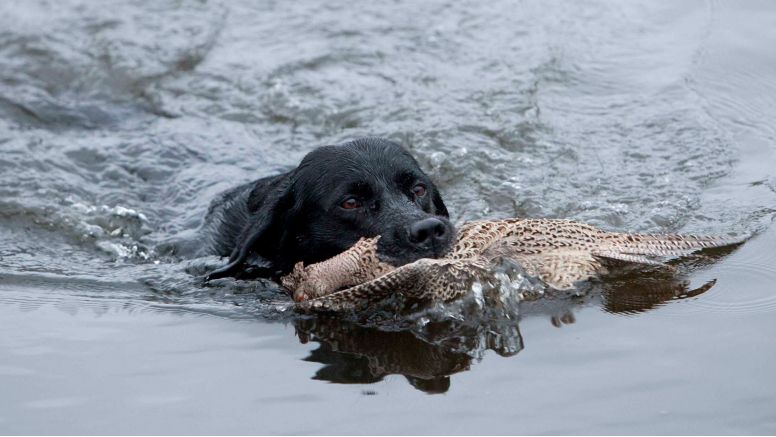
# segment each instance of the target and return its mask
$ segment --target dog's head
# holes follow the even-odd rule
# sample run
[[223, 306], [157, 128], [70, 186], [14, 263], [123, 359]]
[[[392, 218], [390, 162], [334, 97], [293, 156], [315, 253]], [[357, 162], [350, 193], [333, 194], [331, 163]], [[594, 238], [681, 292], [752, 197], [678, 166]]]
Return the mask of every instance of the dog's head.
[[294, 196], [296, 200], [293, 216], [297, 219], [293, 231], [296, 235], [298, 248], [316, 259], [322, 254], [327, 258], [350, 247], [361, 237], [381, 236], [378, 246], [380, 254], [396, 264], [402, 264], [426, 257], [439, 258], [450, 248], [454, 231], [448, 219], [448, 212], [436, 187], [411, 155], [397, 144], [383, 139], [368, 138], [351, 142], [340, 146], [329, 146], [317, 149], [304, 158], [293, 178]]
[[286, 272], [299, 260], [307, 264], [322, 261], [346, 250], [363, 237], [381, 236], [378, 245], [379, 255], [389, 262], [400, 265], [425, 257], [438, 258], [450, 249], [454, 235], [454, 229], [448, 219], [448, 211], [435, 185], [408, 152], [395, 143], [384, 139], [366, 138], [335, 146], [322, 147], [309, 153], [296, 168], [275, 182], [272, 195], [261, 195], [262, 204], [253, 206], [260, 211], [255, 215], [261, 223], [254, 223], [243, 244], [252, 244], [251, 251], [270, 261], [275, 271]]

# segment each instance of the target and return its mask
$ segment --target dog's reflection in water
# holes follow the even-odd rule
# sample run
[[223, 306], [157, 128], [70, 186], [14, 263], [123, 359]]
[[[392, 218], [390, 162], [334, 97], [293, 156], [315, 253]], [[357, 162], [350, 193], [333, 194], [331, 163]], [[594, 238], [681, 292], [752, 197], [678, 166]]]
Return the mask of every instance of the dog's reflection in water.
[[448, 391], [450, 384], [450, 375], [469, 369], [472, 357], [464, 351], [459, 351], [446, 345], [436, 345], [422, 339], [409, 331], [383, 331], [376, 328], [367, 328], [330, 318], [320, 318], [301, 320], [297, 323], [298, 334], [301, 342], [314, 341], [320, 342], [320, 347], [310, 353], [306, 360], [325, 364], [313, 378], [338, 383], [357, 383], [366, 384], [378, 382], [388, 375], [397, 374], [405, 376], [414, 387], [429, 393], [442, 393]]
[[676, 271], [663, 269], [649, 272], [626, 272], [610, 277], [604, 282], [590, 284], [580, 293], [550, 293], [535, 301], [523, 301], [513, 310], [514, 314], [497, 322], [482, 317], [480, 323], [459, 319], [429, 321], [403, 330], [387, 330], [329, 316], [321, 315], [296, 321], [297, 334], [301, 342], [315, 341], [321, 345], [304, 360], [325, 364], [315, 373], [314, 379], [347, 384], [370, 384], [380, 381], [387, 375], [403, 375], [413, 387], [428, 393], [444, 393], [449, 389], [451, 382], [450, 375], [470, 369], [473, 362], [490, 350], [507, 357], [516, 355], [525, 347], [517, 324], [521, 318], [536, 316], [548, 316], [555, 327], [575, 323], [574, 311], [583, 306], [600, 305], [609, 313], [634, 314], [650, 310], [672, 300], [698, 296], [713, 287], [713, 281], [691, 290], [687, 280]]

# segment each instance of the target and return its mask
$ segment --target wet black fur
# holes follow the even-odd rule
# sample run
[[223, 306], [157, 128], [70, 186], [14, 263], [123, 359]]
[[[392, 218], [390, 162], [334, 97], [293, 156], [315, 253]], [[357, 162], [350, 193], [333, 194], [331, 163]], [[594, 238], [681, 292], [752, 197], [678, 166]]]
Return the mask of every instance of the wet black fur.
[[[377, 138], [364, 138], [336, 146], [325, 146], [310, 152], [296, 168], [286, 173], [261, 179], [239, 186], [224, 193], [212, 203], [208, 212], [205, 229], [212, 244], [212, 252], [230, 257], [227, 265], [211, 273], [209, 279], [227, 276], [243, 277], [276, 277], [290, 271], [296, 262], [313, 263], [327, 259], [349, 248], [361, 237], [381, 236], [378, 246], [380, 257], [399, 266], [423, 257], [440, 257], [450, 248], [454, 231], [448, 219], [448, 211], [436, 187], [411, 155], [396, 143]], [[438, 217], [447, 231], [443, 241], [421, 246], [412, 242], [409, 236], [409, 225], [430, 217]], [[360, 208], [348, 211], [339, 206], [350, 196], [356, 196], [364, 205]], [[419, 182], [428, 189], [424, 197], [416, 198], [412, 190]]]

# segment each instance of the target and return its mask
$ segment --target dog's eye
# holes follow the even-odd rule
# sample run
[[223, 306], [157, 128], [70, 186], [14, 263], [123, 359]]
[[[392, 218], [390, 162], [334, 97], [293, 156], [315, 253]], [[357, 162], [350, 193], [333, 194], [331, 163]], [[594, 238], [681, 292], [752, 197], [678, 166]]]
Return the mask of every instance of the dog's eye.
[[426, 195], [427, 190], [425, 186], [421, 184], [417, 184], [419, 185], [414, 186], [412, 190], [416, 197], [422, 197]]
[[359, 207], [361, 206], [360, 202], [355, 198], [351, 197], [343, 201], [340, 205], [340, 207], [344, 209], [354, 209]]

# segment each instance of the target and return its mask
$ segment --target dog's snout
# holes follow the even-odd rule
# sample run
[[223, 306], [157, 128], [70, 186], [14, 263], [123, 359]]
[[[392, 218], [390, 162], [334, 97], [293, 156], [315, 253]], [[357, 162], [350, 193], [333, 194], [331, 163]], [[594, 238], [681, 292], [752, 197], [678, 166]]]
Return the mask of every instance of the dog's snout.
[[433, 245], [445, 242], [447, 238], [447, 227], [443, 221], [437, 218], [428, 218], [412, 223], [409, 228], [410, 241], [415, 244], [421, 246]]

